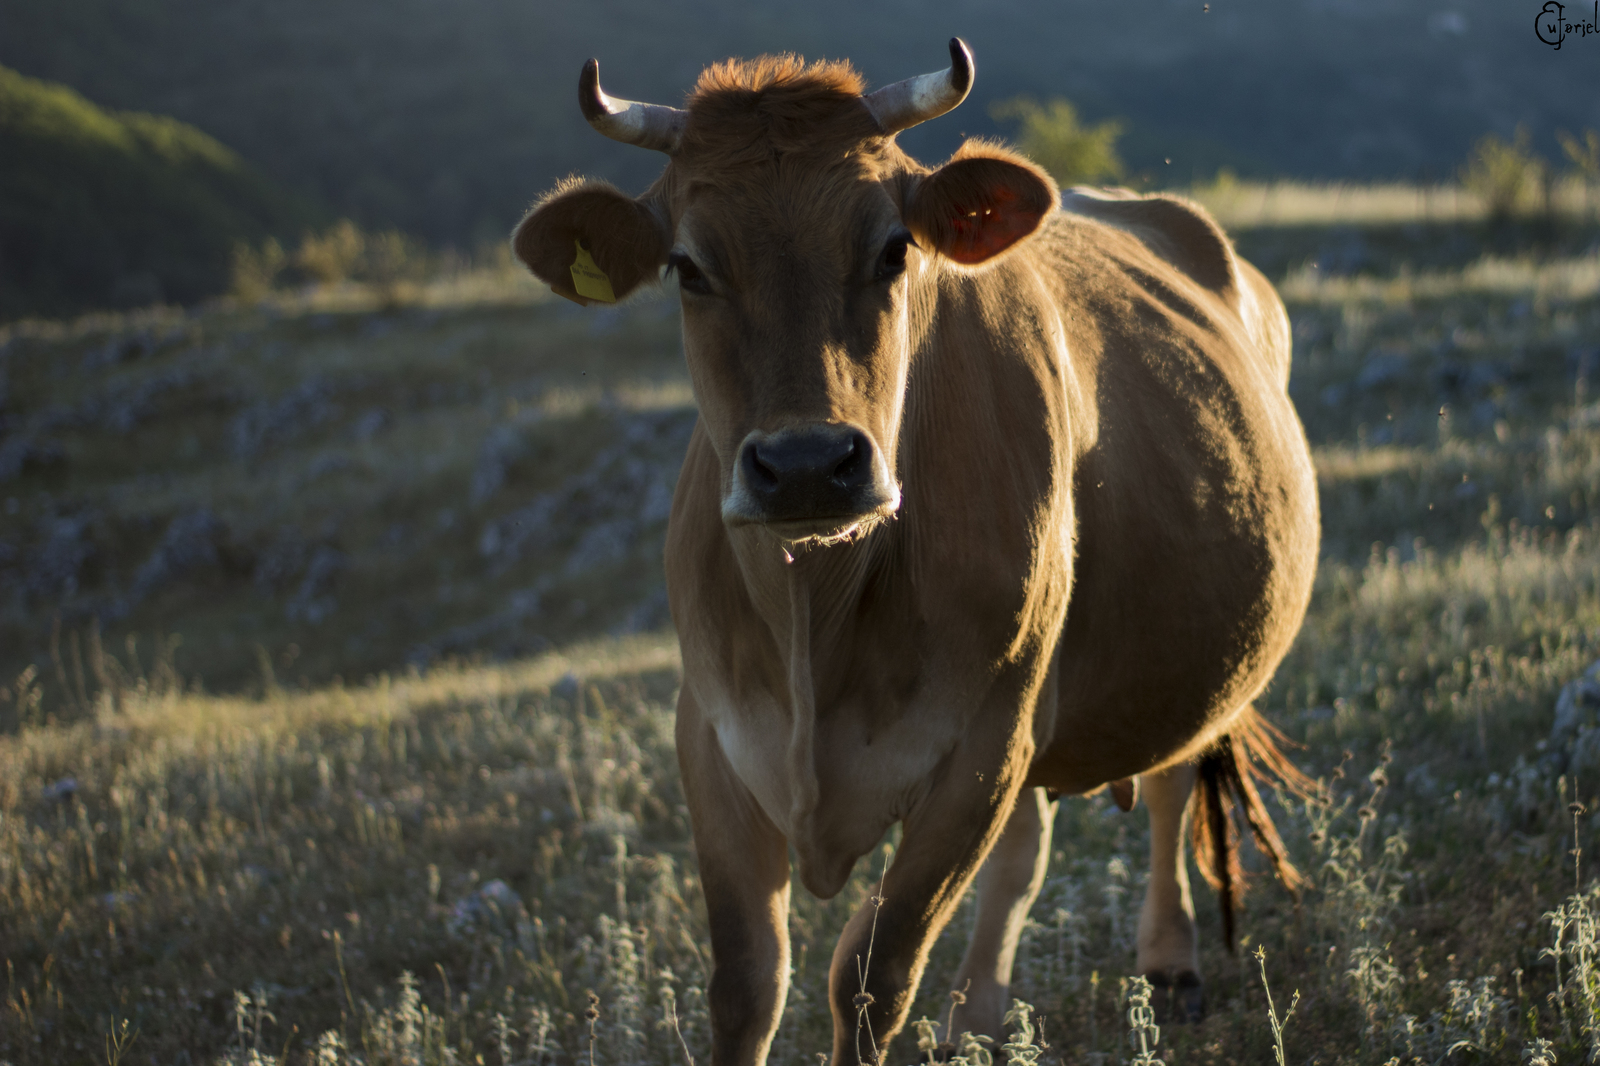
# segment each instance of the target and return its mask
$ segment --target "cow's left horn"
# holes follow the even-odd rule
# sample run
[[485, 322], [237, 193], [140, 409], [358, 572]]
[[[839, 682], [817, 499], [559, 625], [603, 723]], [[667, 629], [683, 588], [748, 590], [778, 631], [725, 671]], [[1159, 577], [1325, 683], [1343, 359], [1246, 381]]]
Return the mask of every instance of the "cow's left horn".
[[649, 104], [609, 97], [600, 87], [597, 59], [590, 58], [585, 64], [580, 75], [579, 102], [583, 115], [594, 129], [615, 140], [672, 154], [676, 152], [688, 112], [668, 106]]
[[917, 76], [880, 88], [864, 98], [864, 103], [884, 134], [890, 135], [941, 115], [955, 108], [964, 100], [971, 88], [975, 67], [970, 48], [959, 38], [952, 38], [949, 43], [951, 66], [943, 71]]

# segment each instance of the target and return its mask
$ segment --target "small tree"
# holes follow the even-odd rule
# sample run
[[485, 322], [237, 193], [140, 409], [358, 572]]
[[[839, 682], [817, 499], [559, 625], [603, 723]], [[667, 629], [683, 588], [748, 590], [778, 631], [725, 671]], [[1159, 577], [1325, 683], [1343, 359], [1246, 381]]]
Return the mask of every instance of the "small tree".
[[1564, 131], [1558, 134], [1564, 153], [1571, 162], [1583, 189], [1583, 211], [1585, 219], [1590, 214], [1590, 190], [1595, 184], [1600, 183], [1600, 134], [1593, 129], [1585, 131], [1583, 141]]
[[1539, 184], [1545, 168], [1543, 161], [1529, 150], [1530, 136], [1525, 126], [1519, 125], [1509, 143], [1493, 134], [1486, 135], [1476, 143], [1461, 173], [1462, 184], [1469, 190], [1482, 198], [1493, 221], [1503, 221], [1512, 215], [1525, 192]]
[[1119, 179], [1125, 170], [1115, 150], [1115, 143], [1122, 131], [1122, 125], [1112, 119], [1090, 127], [1083, 126], [1073, 105], [1065, 99], [1055, 98], [1042, 105], [1030, 97], [1022, 96], [992, 105], [990, 114], [998, 121], [1018, 122], [1016, 141], [1022, 151], [1050, 173], [1062, 185]]

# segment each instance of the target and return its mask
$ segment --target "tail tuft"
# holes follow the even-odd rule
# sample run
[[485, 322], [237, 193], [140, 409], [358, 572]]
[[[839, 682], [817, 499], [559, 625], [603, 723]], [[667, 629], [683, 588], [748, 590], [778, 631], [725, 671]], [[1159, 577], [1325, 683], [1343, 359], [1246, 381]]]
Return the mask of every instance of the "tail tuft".
[[1219, 895], [1225, 943], [1230, 954], [1235, 951], [1234, 910], [1245, 883], [1238, 859], [1237, 828], [1227, 816], [1228, 809], [1241, 813], [1259, 849], [1267, 854], [1279, 879], [1297, 896], [1306, 881], [1290, 860], [1257, 787], [1257, 781], [1274, 782], [1302, 798], [1315, 794], [1317, 785], [1289, 762], [1278, 746], [1288, 740], [1252, 707], [1199, 758], [1197, 782], [1190, 806], [1191, 835], [1198, 867]]

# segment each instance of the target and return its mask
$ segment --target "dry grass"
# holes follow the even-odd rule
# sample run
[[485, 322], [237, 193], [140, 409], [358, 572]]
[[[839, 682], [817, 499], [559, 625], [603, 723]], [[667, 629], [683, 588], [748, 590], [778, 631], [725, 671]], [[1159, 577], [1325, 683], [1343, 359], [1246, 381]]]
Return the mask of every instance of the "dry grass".
[[[707, 1059], [705, 929], [671, 740], [676, 650], [640, 605], [658, 604], [660, 521], [639, 519], [640, 503], [673, 470], [690, 401], [668, 309], [650, 302], [597, 317], [519, 297], [462, 308], [215, 310], [14, 330], [3, 357], [13, 424], [67, 455], [2, 485], [0, 583], [20, 581], [63, 520], [89, 513], [75, 588], [15, 593], [0, 608], [0, 646], [12, 683], [0, 711], [0, 945], [8, 968], [0, 1016], [0, 1062], [535, 1063], [660, 1064]], [[1223, 953], [1210, 900], [1200, 899], [1210, 1018], [1200, 1027], [1162, 1029], [1156, 1049], [1187, 1065], [1286, 1060], [1376, 1064], [1582, 1061], [1600, 1037], [1593, 838], [1600, 824], [1600, 705], [1552, 733], [1556, 695], [1600, 655], [1600, 349], [1600, 292], [1593, 257], [1484, 259], [1385, 280], [1301, 272], [1284, 282], [1297, 335], [1293, 391], [1312, 439], [1321, 485], [1326, 544], [1310, 619], [1264, 701], [1267, 714], [1305, 746], [1295, 758], [1330, 786], [1329, 802], [1281, 811], [1285, 840], [1317, 884], [1300, 906], [1258, 877], [1236, 957]], [[1135, 921], [1143, 885], [1145, 821], [1100, 799], [1064, 799], [1049, 880], [1024, 934], [1015, 986], [1049, 1048], [1012, 1040], [1017, 1061], [1108, 1064], [1126, 1055]], [[797, 1062], [828, 1046], [827, 961], [842, 921], [874, 891], [875, 858], [833, 903], [794, 894], [795, 981], [773, 1061]], [[217, 516], [216, 560], [179, 568], [91, 642], [90, 614], [128, 593], [197, 504]], [[913, 1015], [942, 1016], [966, 917], [939, 944]], [[320, 545], [343, 554], [320, 617], [293, 613]], [[142, 384], [179, 371], [195, 375], [121, 429], [109, 424]], [[262, 419], [309, 382], [325, 384], [331, 412], [312, 418], [316, 389], [277, 437]], [[109, 415], [40, 429], [42, 413], [95, 398]], [[556, 530], [510, 556], [518, 515]], [[159, 342], [107, 362], [95, 356], [143, 335]], [[628, 519], [609, 555], [585, 538]], [[256, 576], [287, 542], [288, 579]], [[62, 612], [59, 676], [49, 648], [53, 612]], [[909, 1031], [893, 1054], [915, 1058]]]
[[[474, 652], [518, 654], [592, 635], [656, 626], [664, 620], [658, 541], [693, 406], [674, 343], [676, 323], [659, 301], [594, 317], [552, 300], [489, 306], [329, 312], [273, 307], [20, 332], [2, 350], [10, 425], [6, 445], [35, 453], [0, 490], [0, 570], [17, 576], [0, 596], [0, 677], [38, 660], [55, 684], [49, 617], [60, 615], [62, 671], [76, 671], [94, 619], [123, 637], [182, 638], [179, 666], [202, 673], [207, 685], [230, 690], [261, 682], [259, 647], [269, 649], [284, 679], [314, 683]], [[535, 538], [523, 511], [543, 498], [551, 514]]]
[[[1228, 229], [1281, 226], [1332, 225], [1352, 226], [1409, 223], [1465, 224], [1486, 221], [1492, 212], [1483, 196], [1457, 185], [1369, 184], [1240, 181], [1225, 177], [1219, 181], [1185, 190], [1185, 194], [1207, 206]], [[1600, 206], [1600, 198], [1580, 180], [1568, 178], [1554, 183], [1548, 205], [1534, 182], [1515, 206], [1518, 216], [1533, 217], [1551, 213], [1570, 220], [1588, 221]]]

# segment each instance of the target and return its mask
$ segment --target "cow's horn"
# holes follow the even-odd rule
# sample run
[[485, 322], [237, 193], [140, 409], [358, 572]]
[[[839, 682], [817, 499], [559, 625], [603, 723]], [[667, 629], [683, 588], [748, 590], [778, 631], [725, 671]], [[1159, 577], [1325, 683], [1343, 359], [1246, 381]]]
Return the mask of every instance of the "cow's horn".
[[668, 106], [649, 104], [609, 97], [600, 87], [597, 59], [590, 58], [585, 64], [580, 75], [579, 102], [583, 115], [593, 128], [614, 140], [671, 154], [676, 152], [688, 112]]
[[964, 100], [971, 88], [975, 67], [970, 48], [959, 38], [952, 38], [949, 43], [951, 66], [943, 71], [917, 76], [879, 88], [863, 99], [866, 105], [884, 134], [892, 134], [939, 116], [955, 108]]

